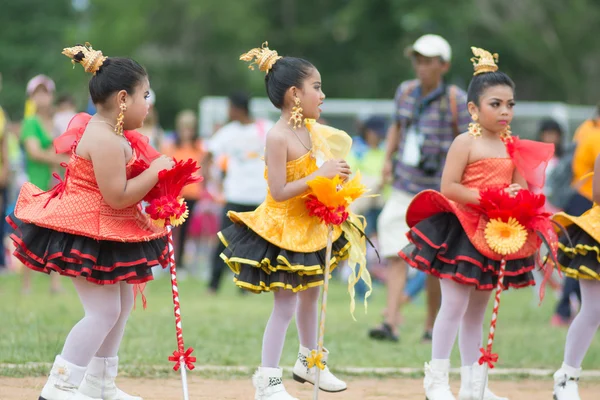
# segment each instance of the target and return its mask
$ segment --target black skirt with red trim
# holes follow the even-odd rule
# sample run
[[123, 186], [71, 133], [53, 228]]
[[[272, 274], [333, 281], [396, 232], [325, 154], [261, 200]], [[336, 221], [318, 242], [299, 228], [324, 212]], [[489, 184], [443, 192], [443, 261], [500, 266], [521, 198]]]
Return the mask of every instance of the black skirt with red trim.
[[[479, 290], [493, 290], [497, 285], [500, 262], [486, 257], [477, 251], [469, 239], [456, 216], [452, 213], [439, 213], [417, 223], [407, 234], [411, 243], [398, 253], [411, 266], [442, 279], [451, 279], [462, 284], [473, 285]], [[525, 258], [506, 261], [503, 289], [527, 287], [535, 284], [532, 272], [535, 266], [534, 256]]]
[[14, 231], [10, 236], [16, 247], [14, 254], [26, 267], [36, 271], [47, 273], [54, 271], [66, 276], [74, 277], [83, 276], [90, 282], [102, 285], [107, 284], [112, 284], [123, 281], [132, 284], [142, 283], [153, 279], [151, 268], [159, 265], [165, 268], [168, 264], [168, 246], [166, 237], [140, 242], [121, 242], [105, 240], [98, 240], [42, 227], [20, 221], [13, 213], [5, 218]]

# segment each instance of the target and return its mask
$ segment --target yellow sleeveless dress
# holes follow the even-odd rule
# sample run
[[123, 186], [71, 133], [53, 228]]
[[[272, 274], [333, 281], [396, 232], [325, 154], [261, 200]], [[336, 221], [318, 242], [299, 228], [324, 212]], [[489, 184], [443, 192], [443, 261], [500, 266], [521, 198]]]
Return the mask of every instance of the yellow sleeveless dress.
[[564, 235], [560, 236], [559, 243], [558, 260], [560, 269], [569, 277], [577, 279], [600, 280], [600, 206], [594, 205], [592, 208], [579, 217], [574, 216], [561, 212], [553, 216], [553, 220], [564, 226], [567, 230], [568, 238]]
[[[306, 193], [281, 202], [274, 201], [268, 189], [265, 201], [253, 212], [229, 212], [228, 215], [234, 224], [217, 234], [226, 248], [221, 257], [235, 274], [234, 281], [237, 286], [256, 293], [285, 289], [297, 292], [323, 284], [323, 267], [325, 263], [325, 250], [327, 243], [327, 228], [318, 218], [309, 216], [304, 197]], [[286, 181], [291, 182], [309, 175], [318, 169], [317, 159], [346, 158], [351, 146], [352, 140], [345, 132], [318, 124], [312, 121], [306, 121], [313, 145], [311, 151], [297, 159], [288, 162], [286, 166]], [[348, 257], [350, 244], [340, 228], [335, 226], [331, 266], [331, 271], [343, 260]], [[265, 167], [265, 180], [268, 176], [268, 171]]]

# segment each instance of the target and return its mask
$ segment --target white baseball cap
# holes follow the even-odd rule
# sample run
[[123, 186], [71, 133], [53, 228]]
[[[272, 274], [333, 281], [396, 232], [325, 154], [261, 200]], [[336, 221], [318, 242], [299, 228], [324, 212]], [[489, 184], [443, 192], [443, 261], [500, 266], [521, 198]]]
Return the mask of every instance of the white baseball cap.
[[27, 85], [26, 90], [28, 96], [32, 95], [39, 86], [44, 86], [48, 92], [55, 92], [55, 84], [52, 79], [45, 75], [38, 75], [29, 80]]
[[451, 48], [448, 42], [441, 36], [432, 34], [428, 34], [417, 39], [413, 45], [408, 47], [405, 53], [408, 56], [412, 56], [415, 52], [426, 57], [440, 57], [445, 62], [449, 62], [451, 59]]

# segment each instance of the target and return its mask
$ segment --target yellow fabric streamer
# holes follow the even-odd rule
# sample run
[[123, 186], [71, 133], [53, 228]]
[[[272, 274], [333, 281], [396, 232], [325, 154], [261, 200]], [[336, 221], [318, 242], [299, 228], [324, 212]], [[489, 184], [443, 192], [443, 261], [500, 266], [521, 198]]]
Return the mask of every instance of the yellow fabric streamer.
[[316, 157], [326, 160], [333, 159], [344, 159], [349, 155], [352, 145], [352, 138], [344, 131], [331, 127], [317, 123], [315, 120], [310, 119], [306, 119], [305, 124], [311, 134], [311, 139]]
[[342, 224], [342, 230], [350, 245], [348, 261], [348, 266], [351, 272], [348, 278], [348, 292], [351, 298], [350, 309], [352, 317], [356, 322], [354, 314], [355, 308], [355, 286], [361, 278], [368, 287], [364, 300], [365, 314], [367, 311], [368, 305], [367, 300], [372, 293], [372, 282], [370, 274], [367, 268], [366, 251], [366, 238], [360, 231], [365, 232], [366, 226], [366, 219], [362, 216], [350, 213], [347, 221]]
[[[355, 286], [361, 278], [368, 287], [364, 302], [365, 312], [367, 311], [367, 300], [372, 292], [372, 283], [370, 274], [366, 267], [366, 238], [358, 229], [364, 232], [366, 227], [366, 222], [365, 217], [351, 213], [350, 214], [347, 221], [342, 224], [341, 228], [350, 245], [348, 263], [351, 273], [348, 279], [348, 292], [351, 298], [350, 309], [353, 319], [356, 320], [354, 313], [356, 307], [355, 302]], [[311, 135], [311, 139], [316, 157], [326, 160], [333, 159], [344, 159], [348, 157], [352, 146], [352, 138], [344, 131], [318, 123], [314, 120], [306, 118], [305, 123]], [[360, 174], [357, 172], [358, 179], [360, 180]], [[356, 227], [352, 226], [353, 223]]]

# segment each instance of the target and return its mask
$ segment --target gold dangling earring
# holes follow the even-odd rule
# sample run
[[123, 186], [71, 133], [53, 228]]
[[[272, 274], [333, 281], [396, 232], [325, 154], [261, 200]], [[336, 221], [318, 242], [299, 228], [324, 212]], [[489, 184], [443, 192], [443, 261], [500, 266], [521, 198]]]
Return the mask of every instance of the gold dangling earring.
[[472, 118], [473, 122], [469, 123], [468, 128], [468, 132], [471, 137], [477, 138], [481, 136], [482, 135], [481, 128], [480, 124], [476, 121], [478, 121], [478, 115], [473, 113]]
[[507, 125], [505, 129], [500, 135], [502, 139], [507, 139], [511, 137], [512, 133], [510, 125]]
[[114, 132], [119, 136], [123, 136], [124, 124], [124, 114], [127, 108], [126, 104], [124, 102], [120, 104], [120, 112], [118, 116], [116, 124], [114, 128]]
[[288, 122], [288, 126], [292, 124], [293, 129], [296, 129], [300, 127], [304, 118], [302, 114], [303, 110], [300, 106], [301, 101], [298, 97], [294, 96], [295, 97], [294, 102], [295, 102], [295, 106], [293, 107], [291, 112], [291, 116]]

